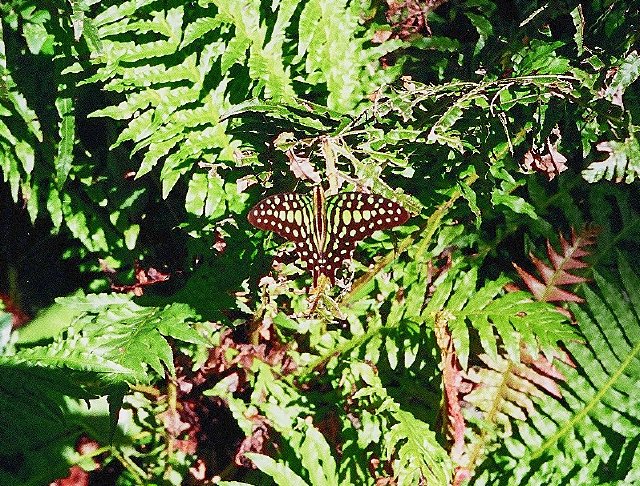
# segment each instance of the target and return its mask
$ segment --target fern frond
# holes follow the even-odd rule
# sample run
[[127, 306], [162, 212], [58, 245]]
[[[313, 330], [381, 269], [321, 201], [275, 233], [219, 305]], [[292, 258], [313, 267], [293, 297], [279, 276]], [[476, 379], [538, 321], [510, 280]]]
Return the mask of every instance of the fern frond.
[[558, 342], [575, 337], [574, 333], [566, 323], [566, 317], [549, 304], [533, 301], [527, 292], [513, 292], [499, 295], [509, 280], [505, 277], [486, 283], [480, 290], [476, 290], [477, 270], [473, 269], [458, 278], [450, 277], [437, 288], [423, 313], [423, 318], [434, 324], [436, 319], [444, 320], [450, 330], [457, 355], [463, 370], [467, 368], [470, 341], [469, 325], [476, 330], [482, 347], [492, 360], [498, 358], [498, 336], [509, 357], [514, 361], [519, 361], [521, 342], [526, 345], [530, 354], [537, 355], [540, 349], [548, 356], [552, 356]]
[[89, 294], [91, 295], [60, 298], [56, 302], [75, 314], [73, 322], [65, 331], [66, 336], [57, 338], [51, 345], [34, 347], [18, 352], [11, 360], [20, 360], [33, 366], [65, 368], [82, 372], [92, 372], [101, 374], [105, 383], [141, 382], [148, 383], [153, 379], [152, 371], [161, 376], [165, 375], [165, 366], [171, 374], [175, 374], [172, 351], [166, 338], [172, 337], [181, 341], [206, 345], [206, 341], [187, 323], [196, 317], [187, 305], [174, 304], [163, 309], [151, 307], [142, 307], [134, 303], [129, 296], [113, 294]]
[[417, 419], [410, 413], [398, 410], [392, 414], [398, 422], [391, 427], [387, 439], [386, 448], [388, 456], [397, 455], [397, 459], [394, 463], [394, 469], [396, 473], [397, 484], [401, 486], [407, 486], [424, 483], [431, 485], [448, 485], [452, 476], [452, 468], [447, 456], [437, 442], [434, 434], [427, 424]]
[[504, 471], [513, 476], [509, 484], [633, 484], [640, 481], [640, 465], [637, 460], [640, 429], [638, 383], [640, 375], [640, 278], [623, 258], [619, 258], [618, 268], [621, 284], [614, 284], [595, 272], [594, 278], [599, 291], [584, 287], [585, 304], [582, 308], [574, 304], [570, 307], [587, 342], [567, 342], [567, 347], [576, 367], [562, 366], [562, 371], [566, 378], [566, 384], [562, 385], [563, 400], [559, 401], [548, 397], [540, 404], [541, 410], [519, 425], [519, 434], [507, 440], [504, 445], [495, 455], [495, 461], [501, 464], [500, 468], [493, 468], [488, 464], [478, 484], [508, 484]]
[[354, 5], [349, 6], [346, 0], [310, 0], [305, 6], [300, 16], [300, 26], [298, 48], [298, 56], [306, 60], [305, 67], [309, 80], [326, 83], [328, 92], [327, 107], [342, 112], [347, 112], [359, 103], [363, 96], [396, 77], [394, 70], [385, 72], [374, 67], [381, 56], [403, 45], [396, 40], [374, 48], [364, 48], [364, 44], [370, 40], [370, 35], [357, 36], [353, 35], [360, 30], [358, 26], [359, 21], [358, 12]]
[[590, 254], [585, 248], [594, 244], [598, 230], [594, 228], [586, 228], [577, 235], [573, 229], [570, 241], [566, 240], [561, 233], [560, 238], [562, 253], [558, 254], [547, 239], [547, 254], [552, 266], [551, 267], [531, 253], [530, 257], [541, 277], [541, 281], [514, 263], [513, 265], [518, 273], [537, 300], [548, 302], [554, 301], [583, 302], [579, 296], [559, 287], [566, 285], [574, 285], [588, 280], [584, 277], [568, 272], [571, 270], [584, 268], [589, 265], [581, 259]]
[[17, 203], [20, 190], [29, 211], [31, 218], [35, 220], [38, 208], [37, 188], [33, 187], [32, 178], [35, 162], [35, 152], [34, 147], [43, 141], [43, 135], [38, 117], [35, 111], [30, 107], [27, 99], [13, 80], [10, 68], [7, 64], [4, 39], [3, 22], [0, 23], [0, 171], [5, 182], [8, 182], [12, 199]]
[[[565, 378], [554, 365], [543, 357], [533, 360], [523, 349], [521, 362], [516, 362], [500, 357], [494, 361], [485, 354], [477, 356], [484, 366], [472, 366], [464, 376], [464, 380], [472, 384], [472, 390], [462, 397], [465, 411], [465, 417], [469, 423], [467, 430], [467, 438], [462, 462], [469, 471], [473, 471], [491, 449], [495, 449], [501, 438], [510, 437], [513, 433], [513, 421], [524, 421], [535, 412], [534, 398], [542, 399], [547, 395], [560, 399], [561, 391], [557, 382]], [[459, 388], [468, 388], [465, 384]]]
[[589, 182], [593, 183], [604, 179], [618, 183], [624, 182], [628, 184], [640, 179], [640, 139], [639, 141], [640, 131], [637, 127], [632, 126], [629, 134], [627, 138], [621, 141], [614, 140], [599, 142], [596, 147], [600, 151], [606, 154], [604, 160], [600, 161], [592, 162], [582, 173], [583, 178]]

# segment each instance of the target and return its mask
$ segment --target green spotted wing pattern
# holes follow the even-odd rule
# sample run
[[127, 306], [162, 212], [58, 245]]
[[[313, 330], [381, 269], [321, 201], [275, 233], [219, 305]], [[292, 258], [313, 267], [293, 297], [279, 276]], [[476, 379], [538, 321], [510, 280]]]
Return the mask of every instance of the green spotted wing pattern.
[[378, 230], [387, 229], [403, 224], [410, 216], [409, 212], [397, 203], [379, 195], [354, 192], [342, 193], [326, 198], [321, 187], [317, 185], [311, 195], [303, 195], [295, 193], [282, 193], [265, 198], [249, 211], [248, 219], [251, 224], [261, 229], [273, 231], [283, 237], [295, 243], [298, 255], [312, 273], [315, 287], [321, 274], [326, 275], [331, 283], [335, 283], [335, 274], [345, 261], [350, 260], [358, 242], [371, 235]]

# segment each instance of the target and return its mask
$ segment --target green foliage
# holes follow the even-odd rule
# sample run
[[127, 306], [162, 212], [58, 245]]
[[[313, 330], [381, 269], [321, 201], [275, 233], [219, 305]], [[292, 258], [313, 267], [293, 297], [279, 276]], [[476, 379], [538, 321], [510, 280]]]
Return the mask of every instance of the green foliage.
[[[254, 362], [254, 368], [257, 373], [251, 404], [257, 408], [251, 420], [247, 419], [251, 410], [242, 401], [232, 397], [227, 388], [231, 380], [223, 380], [205, 394], [225, 397], [240, 426], [250, 435], [258, 416], [269, 417], [275, 430], [283, 436], [288, 445], [283, 462], [278, 462], [262, 454], [245, 454], [260, 470], [272, 477], [276, 484], [302, 484], [317, 485], [348, 484], [360, 477], [352, 458], [345, 456], [342, 463], [337, 465], [326, 439], [311, 423], [311, 416], [304, 421], [300, 417], [312, 412], [309, 400], [288, 384], [276, 381], [270, 369]], [[428, 478], [431, 484], [446, 484], [451, 474], [451, 464], [445, 451], [438, 443], [429, 425], [417, 419], [410, 413], [403, 411], [387, 392], [373, 369], [365, 364], [356, 362], [344, 371], [343, 380], [359, 385], [359, 389], [350, 399], [361, 403], [361, 427], [344, 417], [342, 422], [343, 434], [347, 437], [356, 433], [358, 446], [375, 445], [380, 457], [393, 458], [398, 484], [413, 484], [422, 477]]]
[[[94, 112], [91, 116], [105, 116], [129, 122], [116, 141], [115, 147], [127, 141], [135, 143], [134, 151], [144, 155], [135, 177], [140, 178], [161, 162], [162, 193], [165, 198], [185, 174], [195, 178], [201, 175], [191, 169], [198, 163], [204, 162], [222, 173], [242, 163], [241, 142], [233, 137], [231, 115], [248, 99], [259, 96], [283, 102], [292, 101], [311, 87], [319, 85], [327, 92], [326, 103], [329, 108], [341, 111], [353, 109], [366, 93], [393, 77], [393, 71], [385, 72], [376, 67], [377, 59], [398, 44], [391, 43], [381, 47], [364, 48], [368, 32], [358, 24], [358, 4], [312, 1], [302, 3], [290, 1], [273, 3], [266, 26], [259, 1], [243, 2], [202, 1], [186, 12], [183, 6], [163, 11], [163, 4], [156, 2], [129, 2], [107, 9], [94, 20], [101, 47], [92, 60], [98, 67], [96, 74], [85, 82], [104, 82], [107, 89], [124, 94], [125, 101]], [[203, 201], [194, 194], [192, 186], [186, 198], [190, 201]], [[297, 55], [292, 57], [290, 52], [297, 46]], [[299, 76], [304, 76], [305, 82], [300, 85]], [[194, 208], [196, 213], [202, 213], [202, 208]], [[119, 38], [131, 38], [124, 42]]]
[[[82, 430], [87, 429], [91, 414], [71, 398], [87, 400], [105, 395], [109, 396], [110, 412], [114, 420], [129, 383], [150, 383], [165, 375], [175, 376], [173, 352], [166, 338], [203, 345], [209, 344], [190, 324], [198, 317], [184, 304], [172, 304], [162, 309], [136, 305], [129, 296], [98, 294], [58, 298], [56, 311], [50, 311], [28, 326], [15, 343], [19, 347], [25, 342], [52, 340], [50, 344], [26, 347], [0, 357], [0, 366], [3, 370], [0, 400], [8, 415], [3, 427], [2, 444], [13, 444], [5, 453], [11, 454], [32, 448], [49, 433], [75, 436]], [[70, 447], [57, 441], [30, 458], [25, 470], [32, 468], [37, 471], [39, 460], [56, 455], [61, 447]], [[113, 434], [108, 431], [108, 416], [102, 416], [102, 440], [109, 441]], [[49, 334], [35, 334], [29, 328], [34, 325], [41, 329], [49, 329]], [[70, 424], [66, 421], [74, 414], [78, 415]], [[24, 434], [24, 430], [33, 431], [33, 435]], [[56, 472], [65, 475], [64, 467]], [[63, 318], [64, 329], [58, 328]], [[10, 438], [21, 436], [19, 442]], [[14, 476], [12, 482], [19, 481]]]
[[463, 368], [467, 367], [470, 342], [468, 324], [477, 331], [481, 346], [491, 359], [497, 359], [497, 336], [501, 340], [505, 351], [513, 361], [519, 361], [520, 344], [526, 345], [533, 356], [542, 351], [551, 356], [557, 342], [570, 339], [575, 336], [565, 323], [566, 317], [562, 314], [554, 311], [553, 307], [544, 303], [532, 301], [529, 294], [524, 292], [514, 292], [499, 296], [499, 292], [509, 281], [503, 278], [486, 284], [480, 289], [476, 291], [476, 271], [473, 270], [459, 277], [453, 292], [454, 280], [449, 278], [440, 284], [425, 309], [425, 320], [432, 320], [434, 326], [445, 324], [450, 329], [459, 361]]
[[[65, 475], [69, 464], [117, 472], [116, 484], [177, 484], [222, 478], [222, 484], [438, 484], [588, 484], [638, 482], [636, 374], [639, 302], [637, 269], [622, 261], [614, 272], [610, 255], [637, 255], [640, 218], [638, 211], [638, 13], [633, 3], [443, 2], [433, 10], [365, 1], [286, 0], [71, 2], [53, 5], [15, 0], [0, 4], [0, 276], [0, 369], [0, 401], [4, 414], [0, 459], [0, 484], [44, 484]], [[349, 190], [373, 192], [401, 203], [413, 215], [406, 225], [364, 240], [332, 288], [312, 289], [308, 273], [281, 239], [248, 226], [246, 211], [266, 194], [307, 191], [319, 180], [330, 193]], [[601, 232], [593, 247], [567, 246], [567, 235], [595, 223]], [[536, 284], [555, 290], [553, 304], [537, 301]], [[78, 437], [97, 441], [97, 449], [83, 455], [75, 444]], [[34, 293], [60, 297], [43, 311]], [[16, 328], [21, 309], [35, 316], [25, 327]], [[575, 283], [580, 282], [585, 304], [578, 304]], [[558, 359], [566, 349], [575, 368]], [[540, 260], [546, 242], [549, 262]]]
[[10, 358], [12, 362], [28, 361], [31, 365], [48, 366], [99, 373], [105, 383], [123, 383], [127, 381], [146, 383], [152, 381], [152, 372], [162, 377], [166, 368], [171, 376], [175, 374], [171, 349], [166, 338], [171, 337], [185, 342], [206, 344], [205, 340], [189, 326], [188, 321], [197, 317], [192, 310], [182, 304], [174, 304], [163, 309], [137, 306], [128, 296], [98, 294], [84, 296], [62, 298], [57, 301], [62, 308], [75, 314], [65, 329], [63, 339], [56, 335], [51, 345], [34, 347], [18, 352]]
[[567, 342], [574, 363], [573, 367], [561, 366], [567, 382], [562, 387], [563, 399], [559, 402], [546, 397], [540, 402], [541, 409], [518, 426], [520, 433], [508, 439], [491, 460], [501, 464], [501, 472], [487, 465], [478, 484], [590, 484], [634, 484], [640, 476], [640, 465], [637, 460], [638, 437], [640, 433], [637, 415], [638, 344], [640, 329], [638, 292], [640, 288], [640, 278], [623, 258], [618, 265], [620, 284], [614, 284], [611, 277], [607, 278], [598, 273], [593, 274], [599, 291], [584, 287], [586, 307], [572, 306], [585, 341]]

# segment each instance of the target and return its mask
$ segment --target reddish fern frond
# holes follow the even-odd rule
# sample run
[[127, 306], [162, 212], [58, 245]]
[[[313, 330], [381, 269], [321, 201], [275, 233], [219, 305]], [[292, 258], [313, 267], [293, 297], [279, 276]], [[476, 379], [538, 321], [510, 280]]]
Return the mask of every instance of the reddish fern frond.
[[586, 228], [578, 234], [572, 229], [571, 239], [567, 241], [561, 233], [560, 237], [561, 253], [557, 252], [547, 239], [547, 255], [552, 266], [530, 253], [530, 257], [541, 279], [524, 270], [513, 262], [514, 267], [536, 300], [548, 302], [580, 302], [584, 300], [574, 293], [559, 287], [566, 285], [574, 285], [589, 280], [586, 278], [568, 271], [583, 268], [590, 266], [581, 259], [591, 254], [586, 248], [594, 244], [598, 230], [594, 228]]
[[465, 451], [465, 435], [466, 423], [462, 411], [461, 403], [459, 398], [463, 375], [454, 346], [452, 337], [447, 324], [448, 316], [444, 313], [440, 313], [435, 320], [435, 330], [436, 340], [441, 353], [442, 376], [444, 393], [444, 418], [448, 436], [451, 442], [451, 450], [450, 454], [456, 468], [455, 472], [454, 485], [462, 484], [465, 478], [469, 478], [469, 470], [466, 466]]
[[[554, 365], [543, 356], [532, 357], [522, 345], [520, 362], [513, 361], [504, 356], [498, 355], [495, 359], [484, 353], [478, 356], [480, 363], [463, 373], [464, 383], [460, 386], [461, 394], [466, 391], [459, 399], [464, 403], [467, 417], [472, 415], [466, 436], [473, 438], [467, 444], [465, 457], [467, 469], [473, 471], [482, 460], [490, 443], [512, 435], [514, 421], [526, 421], [535, 409], [534, 400], [548, 395], [559, 399], [563, 395], [557, 382], [565, 381], [565, 377]], [[556, 353], [554, 360], [566, 361], [562, 355]]]

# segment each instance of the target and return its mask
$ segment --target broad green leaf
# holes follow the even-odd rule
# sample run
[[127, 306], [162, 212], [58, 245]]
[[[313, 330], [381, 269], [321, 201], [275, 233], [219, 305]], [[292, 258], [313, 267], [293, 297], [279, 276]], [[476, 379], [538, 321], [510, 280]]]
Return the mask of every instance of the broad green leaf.
[[629, 53], [617, 69], [610, 83], [605, 92], [606, 97], [611, 98], [616, 94], [620, 96], [626, 91], [626, 89], [640, 77], [640, 55], [635, 51]]
[[272, 477], [276, 485], [281, 486], [310, 486], [299, 476], [284, 464], [277, 462], [273, 459], [262, 454], [252, 453], [245, 453], [245, 456], [251, 460], [258, 469]]

